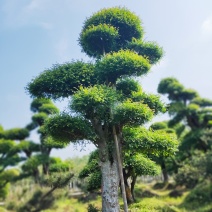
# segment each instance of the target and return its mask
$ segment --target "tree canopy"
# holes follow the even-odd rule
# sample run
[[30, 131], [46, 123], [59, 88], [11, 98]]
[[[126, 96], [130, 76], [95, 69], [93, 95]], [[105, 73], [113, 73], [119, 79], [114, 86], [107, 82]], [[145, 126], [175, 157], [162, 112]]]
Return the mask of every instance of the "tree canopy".
[[[69, 141], [75, 142], [78, 140], [89, 140], [95, 144], [98, 148], [102, 179], [102, 207], [103, 211], [119, 211], [118, 198], [119, 175], [122, 179], [121, 163], [118, 163], [120, 155], [115, 153], [120, 149], [122, 154], [122, 146], [127, 145], [127, 139], [131, 141], [131, 145], [138, 142], [134, 147], [138, 149], [141, 148], [159, 154], [159, 148], [165, 148], [165, 152], [173, 152], [175, 148], [175, 142], [163, 134], [159, 134], [152, 139], [147, 139], [144, 145], [141, 144], [144, 138], [134, 133], [139, 126], [151, 120], [154, 116], [160, 112], [164, 112], [165, 107], [158, 96], [144, 93], [140, 85], [136, 82], [135, 77], [139, 77], [146, 74], [150, 71], [151, 66], [159, 61], [163, 54], [163, 50], [155, 43], [144, 41], [143, 37], [144, 33], [140, 18], [126, 8], [119, 7], [115, 7], [101, 10], [90, 17], [83, 24], [79, 39], [79, 43], [83, 51], [89, 56], [94, 59], [92, 63], [80, 61], [74, 61], [60, 65], [56, 65], [37, 76], [28, 84], [27, 89], [32, 97], [59, 99], [62, 98], [71, 97], [70, 106], [70, 113], [55, 115], [44, 124], [43, 131], [48, 133], [66, 143]], [[34, 118], [41, 122], [45, 119], [44, 114], [40, 114]], [[128, 133], [135, 137], [129, 137], [126, 130], [130, 126]], [[120, 175], [117, 173], [120, 169]]]

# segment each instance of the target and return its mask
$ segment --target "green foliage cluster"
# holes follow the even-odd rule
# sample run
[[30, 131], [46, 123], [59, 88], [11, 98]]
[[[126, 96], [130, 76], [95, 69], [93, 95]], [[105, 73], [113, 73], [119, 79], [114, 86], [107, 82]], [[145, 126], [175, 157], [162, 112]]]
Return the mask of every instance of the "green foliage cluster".
[[19, 174], [20, 174], [18, 169], [14, 168], [9, 168], [11, 169], [8, 169], [4, 171], [0, 172], [0, 199], [5, 199], [7, 196], [9, 192], [10, 187], [10, 183], [16, 181], [16, 180], [19, 176]]
[[[188, 209], [189, 210], [194, 211], [192, 210], [201, 211], [205, 211], [207, 212], [211, 211], [211, 207], [212, 197], [212, 185], [210, 181], [206, 181], [203, 183], [201, 183], [196, 186], [188, 195], [185, 199], [182, 205], [182, 207], [184, 207]], [[204, 207], [203, 206], [210, 206], [210, 208], [207, 209], [207, 207], [206, 208], [206, 210], [201, 210], [200, 208]]]
[[1, 139], [0, 142], [0, 172], [4, 171], [8, 166], [13, 166], [15, 165], [23, 159], [20, 156], [19, 158], [18, 152], [16, 146], [17, 146], [15, 142], [11, 140], [7, 140]]
[[100, 188], [101, 186], [101, 174], [99, 162], [99, 155], [98, 150], [94, 150], [96, 151], [91, 152], [87, 163], [80, 172], [78, 177], [81, 179], [86, 179], [86, 188], [88, 191], [92, 191]]
[[29, 172], [27, 173], [31, 173], [41, 165], [49, 161], [49, 157], [47, 155], [41, 154], [37, 154], [35, 155], [34, 155], [27, 159], [25, 163], [22, 166], [23, 171], [26, 173]]
[[132, 78], [123, 78], [119, 80], [118, 80], [116, 84], [116, 90], [120, 92], [121, 93], [120, 97], [124, 98], [122, 99], [132, 98], [133, 93], [137, 93], [137, 92], [141, 91], [141, 87], [139, 83]]
[[128, 170], [133, 168], [133, 170], [136, 176], [143, 176], [145, 175], [154, 176], [159, 174], [161, 170], [160, 169], [156, 164], [156, 163], [145, 156], [141, 154], [134, 154], [127, 152], [124, 155], [124, 161], [123, 165], [124, 169]]
[[108, 111], [113, 104], [117, 101], [117, 95], [115, 91], [111, 88], [104, 85], [94, 85], [96, 86], [85, 88], [81, 87], [79, 90], [73, 97], [71, 108], [77, 112], [81, 113], [84, 117], [88, 119], [92, 119], [94, 117], [98, 118], [100, 120], [108, 119], [107, 118]]
[[73, 177], [74, 176], [73, 171], [73, 164], [70, 163], [70, 161], [63, 161], [59, 158], [49, 158], [50, 165], [49, 166], [49, 171], [48, 175], [44, 176], [43, 177], [41, 181], [42, 185], [44, 185], [53, 188], [51, 189], [62, 188], [68, 185]]
[[157, 43], [153, 42], [145, 42], [141, 40], [139, 40], [133, 39], [131, 43], [130, 41], [127, 46], [128, 49], [131, 50], [132, 50], [139, 54], [137, 55], [141, 55], [143, 56], [148, 60], [150, 64], [154, 64], [158, 62], [158, 61], [161, 57], [163, 54], [163, 49], [160, 47], [159, 47]]
[[0, 134], [0, 138], [14, 140], [22, 140], [29, 136], [29, 131], [27, 129], [23, 128], [12, 128], [14, 129], [5, 130], [1, 131]]
[[85, 119], [82, 117], [77, 116], [73, 117], [68, 114], [63, 113], [58, 115], [54, 116], [50, 119], [46, 120], [45, 124], [45, 128], [46, 132], [50, 134], [56, 139], [60, 140], [61, 143], [69, 143], [70, 141], [74, 142], [78, 140], [88, 139], [89, 140], [94, 140], [95, 136], [94, 132], [93, 132], [91, 124]]
[[126, 101], [116, 107], [114, 113], [114, 120], [115, 122], [120, 123], [120, 125], [124, 126], [128, 125], [129, 126], [136, 126], [141, 125], [152, 119], [153, 115], [153, 111], [146, 105], [139, 102], [134, 102]]
[[108, 53], [114, 51], [116, 51], [126, 46], [128, 42], [130, 42], [132, 38], [141, 39], [143, 35], [143, 29], [141, 26], [141, 22], [139, 18], [134, 14], [125, 8], [116, 7], [114, 8], [104, 9], [94, 14], [89, 18], [85, 22], [82, 31], [80, 35], [79, 42], [84, 52], [88, 55], [96, 58], [101, 57], [104, 53]]
[[96, 67], [97, 73], [100, 79], [100, 80], [107, 81], [111, 83], [115, 83], [116, 82], [118, 78], [120, 78], [124, 76], [140, 76], [147, 73], [150, 69], [150, 65], [146, 59], [139, 55], [131, 51], [127, 50], [119, 50], [121, 51], [111, 53], [106, 55], [100, 60], [97, 62]]
[[42, 97], [56, 99], [63, 97], [63, 98], [68, 97], [78, 90], [80, 85], [87, 86], [95, 84], [97, 80], [94, 73], [94, 65], [91, 63], [87, 63], [80, 61], [73, 61], [69, 63], [55, 65], [50, 69], [46, 70], [37, 77], [30, 83], [28, 85], [27, 89], [33, 97]]
[[106, 53], [110, 52], [112, 50], [110, 49], [115, 49], [116, 40], [117, 40], [119, 36], [118, 32], [115, 27], [105, 24], [100, 24], [96, 26], [93, 25], [89, 26], [86, 30], [81, 33], [80, 42], [80, 43], [83, 48], [87, 50], [88, 55], [92, 56], [97, 57], [100, 55], [102, 55], [103, 51]]
[[206, 153], [204, 153], [200, 151], [197, 151], [192, 154], [191, 158], [188, 158], [183, 162], [182, 167], [179, 168], [178, 172], [175, 176], [175, 180], [178, 185], [183, 185], [187, 187], [188, 188], [194, 188], [197, 184], [202, 182], [206, 180], [207, 179], [212, 179], [212, 159], [211, 161], [212, 152], [210, 151], [209, 151]]
[[140, 150], [146, 154], [150, 153], [153, 154], [158, 155], [162, 155], [166, 156], [167, 155], [171, 155], [175, 152], [176, 152], [178, 145], [177, 139], [175, 134], [169, 134], [165, 132], [156, 132], [158, 131], [153, 132], [149, 131], [142, 127], [135, 128], [125, 127], [123, 131], [124, 136], [127, 142], [125, 148], [128, 149], [136, 149]]

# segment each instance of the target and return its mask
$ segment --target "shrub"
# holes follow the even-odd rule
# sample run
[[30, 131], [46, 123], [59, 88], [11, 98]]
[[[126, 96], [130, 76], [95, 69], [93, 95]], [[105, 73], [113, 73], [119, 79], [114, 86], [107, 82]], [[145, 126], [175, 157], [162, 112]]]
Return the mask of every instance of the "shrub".
[[185, 199], [182, 205], [183, 206], [188, 209], [196, 209], [201, 206], [210, 204], [212, 201], [212, 183], [209, 181], [204, 181], [204, 182], [197, 185], [188, 195]]
[[92, 204], [89, 204], [88, 207], [88, 212], [99, 212], [100, 210]]
[[141, 201], [141, 202], [134, 204], [131, 205], [130, 208], [133, 211], [151, 212], [159, 212], [157, 211], [166, 212], [177, 212], [179, 211], [176, 207], [167, 205], [166, 203], [161, 200], [160, 200], [156, 198], [146, 198]]
[[178, 170], [178, 174], [175, 177], [176, 184], [182, 186], [186, 186], [186, 188], [194, 188], [197, 184], [199, 182], [200, 174], [201, 174], [200, 169], [199, 171], [197, 167], [194, 167], [188, 164], [186, 164]]

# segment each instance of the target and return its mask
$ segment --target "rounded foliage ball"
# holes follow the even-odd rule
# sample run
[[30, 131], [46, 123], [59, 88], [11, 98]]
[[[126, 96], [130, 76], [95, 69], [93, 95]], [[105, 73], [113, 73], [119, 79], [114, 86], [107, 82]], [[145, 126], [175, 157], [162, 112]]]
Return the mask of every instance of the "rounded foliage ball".
[[[84, 52], [90, 56], [94, 57], [103, 55], [105, 53], [99, 51], [99, 45], [96, 49], [89, 44], [95, 42], [95, 40], [98, 44], [102, 44], [101, 50], [108, 42], [116, 41], [112, 45], [108, 45], [111, 47], [107, 51], [111, 51], [118, 50], [122, 48], [129, 42], [134, 38], [141, 39], [143, 35], [143, 29], [141, 25], [141, 21], [140, 18], [130, 11], [128, 9], [119, 7], [115, 7], [113, 8], [103, 9], [96, 13], [95, 13], [89, 18], [85, 22], [82, 31], [80, 35], [79, 42]], [[95, 31], [95, 36], [91, 37], [85, 36], [91, 29]], [[96, 35], [99, 36], [98, 40]]]

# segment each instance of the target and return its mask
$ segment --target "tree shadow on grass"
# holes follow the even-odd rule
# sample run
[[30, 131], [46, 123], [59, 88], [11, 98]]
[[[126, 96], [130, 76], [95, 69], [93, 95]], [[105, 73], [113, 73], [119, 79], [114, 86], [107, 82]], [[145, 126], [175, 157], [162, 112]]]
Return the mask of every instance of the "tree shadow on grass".
[[30, 200], [24, 205], [19, 208], [17, 212], [38, 212], [42, 210], [50, 208], [53, 204], [55, 200], [54, 196], [51, 194], [50, 194], [47, 196], [44, 195], [42, 191], [36, 191]]
[[88, 193], [88, 194], [83, 196], [79, 198], [79, 201], [84, 202], [82, 203], [88, 202], [92, 200], [97, 200], [98, 197], [102, 195], [101, 194], [100, 192], [90, 192], [92, 193]]

